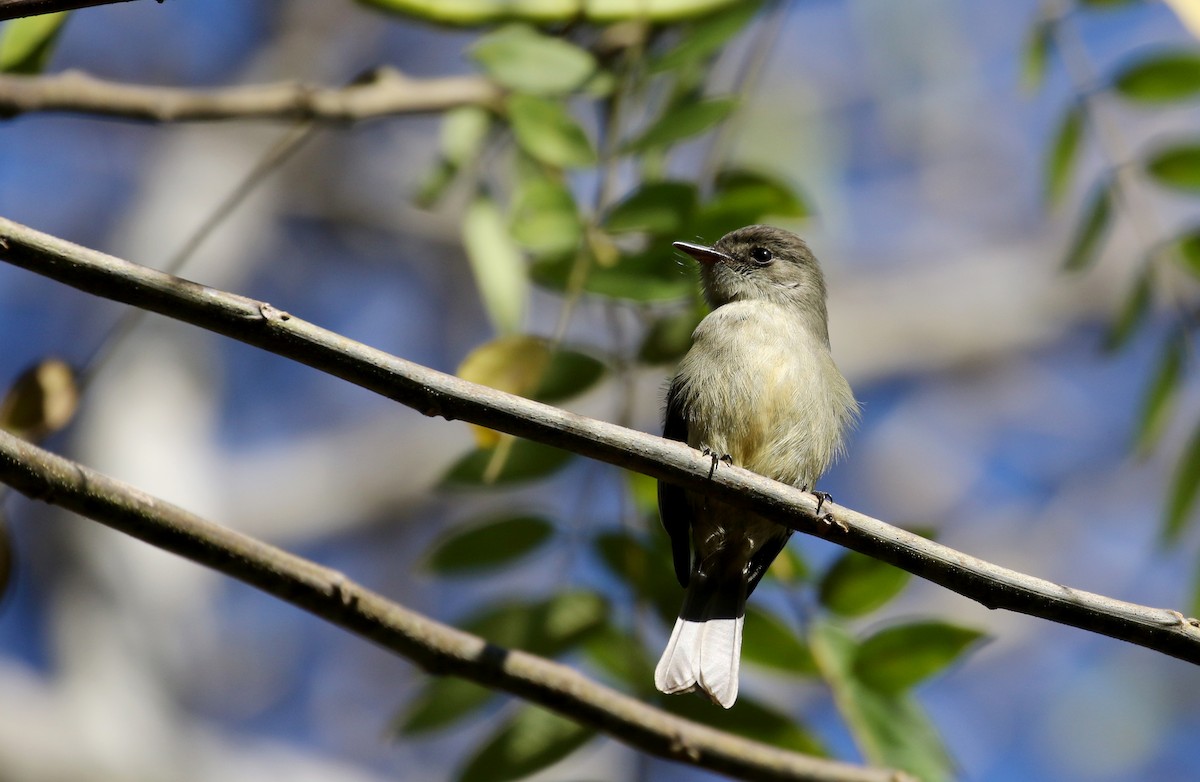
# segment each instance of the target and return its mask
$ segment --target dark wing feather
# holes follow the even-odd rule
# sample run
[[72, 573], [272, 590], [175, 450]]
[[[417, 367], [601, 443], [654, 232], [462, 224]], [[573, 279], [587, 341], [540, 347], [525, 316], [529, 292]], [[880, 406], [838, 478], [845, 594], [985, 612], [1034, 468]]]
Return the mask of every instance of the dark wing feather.
[[772, 535], [751, 557], [746, 572], [747, 588], [746, 593], [747, 597], [753, 592], [771, 564], [783, 549], [790, 538], [792, 530], [780, 526], [778, 534]]
[[[691, 567], [691, 555], [690, 548], [692, 513], [683, 488], [659, 480], [658, 487], [658, 499], [661, 521], [670, 539], [675, 572], [680, 585], [687, 588]], [[680, 385], [677, 378], [672, 383], [667, 393], [663, 437], [687, 443], [688, 436], [686, 417], [684, 413], [682, 396], [679, 392]]]

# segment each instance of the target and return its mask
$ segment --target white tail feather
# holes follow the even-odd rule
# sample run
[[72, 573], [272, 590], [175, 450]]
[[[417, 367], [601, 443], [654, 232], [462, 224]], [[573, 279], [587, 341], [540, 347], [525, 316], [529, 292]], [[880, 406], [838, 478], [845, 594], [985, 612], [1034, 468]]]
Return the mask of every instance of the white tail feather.
[[655, 686], [666, 694], [684, 693], [699, 688], [715, 702], [725, 708], [730, 708], [736, 700], [738, 691], [740, 655], [744, 617], [732, 619], [712, 619], [700, 623], [678, 618], [671, 637], [655, 671]]

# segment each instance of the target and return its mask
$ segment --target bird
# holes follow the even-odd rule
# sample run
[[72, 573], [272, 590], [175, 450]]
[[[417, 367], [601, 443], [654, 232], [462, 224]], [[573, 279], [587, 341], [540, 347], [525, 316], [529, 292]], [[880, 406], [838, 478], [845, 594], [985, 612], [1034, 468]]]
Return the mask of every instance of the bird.
[[[825, 282], [817, 260], [805, 241], [790, 231], [766, 225], [751, 225], [728, 233], [711, 246], [676, 241], [672, 246], [698, 262], [704, 297], [711, 308], [693, 332], [692, 342], [666, 392], [663, 437], [684, 442], [712, 457], [714, 470], [721, 460], [808, 491], [842, 451], [845, 433], [857, 418], [858, 407], [850, 387], [832, 360], [828, 331]], [[662, 523], [669, 537], [676, 577], [685, 591], [682, 608], [655, 672], [655, 688], [668, 695], [699, 690], [727, 710], [736, 702], [746, 601], [788, 540], [792, 530], [763, 517], [660, 480], [657, 500]]]

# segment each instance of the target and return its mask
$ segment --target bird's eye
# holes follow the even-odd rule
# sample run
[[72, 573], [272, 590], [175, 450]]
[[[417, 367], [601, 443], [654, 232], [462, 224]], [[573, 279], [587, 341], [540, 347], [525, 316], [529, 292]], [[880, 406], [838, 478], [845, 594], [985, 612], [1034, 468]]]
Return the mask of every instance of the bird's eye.
[[755, 247], [750, 250], [750, 257], [759, 265], [767, 265], [772, 261], [773, 257], [771, 251], [763, 247]]

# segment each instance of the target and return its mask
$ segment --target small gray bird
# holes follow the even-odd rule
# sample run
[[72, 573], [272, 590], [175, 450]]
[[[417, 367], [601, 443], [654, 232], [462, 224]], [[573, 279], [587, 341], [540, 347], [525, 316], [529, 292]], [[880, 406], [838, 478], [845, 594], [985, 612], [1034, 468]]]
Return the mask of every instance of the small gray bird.
[[[667, 392], [664, 437], [684, 442], [713, 456], [775, 480], [809, 490], [842, 449], [844, 431], [859, 411], [850, 388], [830, 357], [825, 284], [817, 260], [803, 240], [789, 231], [756, 224], [733, 231], [710, 247], [682, 242], [673, 245], [699, 262], [705, 297], [712, 309], [692, 334], [692, 344]], [[792, 533], [775, 522], [660, 481], [657, 494], [662, 522], [670, 538], [676, 576], [686, 592], [680, 614], [654, 676], [657, 689], [669, 695], [701, 689], [716, 703], [729, 709], [737, 698], [740, 654], [746, 601]]]

